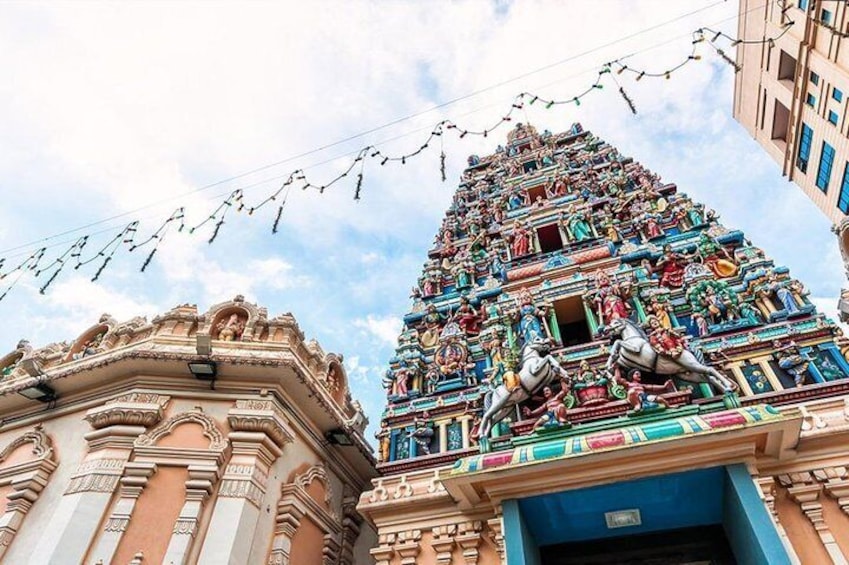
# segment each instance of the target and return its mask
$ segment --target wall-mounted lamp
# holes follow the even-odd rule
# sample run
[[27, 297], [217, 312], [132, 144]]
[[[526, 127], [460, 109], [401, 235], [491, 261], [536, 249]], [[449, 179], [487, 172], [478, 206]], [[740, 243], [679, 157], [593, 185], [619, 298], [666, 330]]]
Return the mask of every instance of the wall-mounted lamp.
[[28, 399], [48, 403], [54, 401], [57, 397], [56, 391], [46, 383], [38, 383], [17, 392]]
[[197, 379], [203, 381], [214, 381], [217, 374], [217, 367], [215, 362], [210, 360], [205, 360], [203, 361], [192, 361], [188, 362], [188, 367], [190, 371], [195, 377]]
[[325, 435], [326, 440], [332, 445], [349, 446], [355, 445], [353, 441], [346, 431], [342, 429], [333, 429], [335, 430], [328, 431]]

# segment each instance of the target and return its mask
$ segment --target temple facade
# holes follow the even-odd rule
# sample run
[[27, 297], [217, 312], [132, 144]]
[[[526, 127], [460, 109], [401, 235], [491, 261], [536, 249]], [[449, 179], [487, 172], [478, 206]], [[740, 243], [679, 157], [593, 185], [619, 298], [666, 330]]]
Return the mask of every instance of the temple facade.
[[849, 344], [834, 323], [816, 311], [803, 284], [740, 232], [722, 225], [717, 214], [577, 124], [560, 135], [519, 124], [492, 156], [472, 156], [425, 263], [384, 381], [387, 399], [378, 434], [378, 476], [357, 507], [377, 529], [378, 543], [371, 551], [378, 565], [423, 563], [448, 565], [614, 563], [647, 558], [653, 563], [845, 563], [849, 552], [849, 362]]
[[268, 318], [267, 310], [238, 297], [201, 313], [194, 305], [181, 305], [149, 321], [143, 318], [120, 322], [107, 315], [74, 340], [36, 348], [22, 340], [16, 350], [0, 358], [0, 513], [0, 561], [18, 564], [182, 564], [187, 563], [348, 565], [373, 562], [368, 550], [376, 543], [375, 532], [355, 509], [360, 494], [374, 475], [374, 458], [362, 435], [367, 421], [358, 403], [351, 398], [341, 356], [324, 352], [315, 340], [307, 341], [291, 314]]

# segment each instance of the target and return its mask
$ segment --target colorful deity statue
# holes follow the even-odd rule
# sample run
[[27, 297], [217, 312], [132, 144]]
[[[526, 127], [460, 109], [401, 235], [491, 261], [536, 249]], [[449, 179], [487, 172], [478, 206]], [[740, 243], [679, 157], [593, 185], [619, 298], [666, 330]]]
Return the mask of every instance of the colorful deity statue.
[[654, 297], [648, 306], [648, 309], [653, 316], [657, 319], [662, 327], [666, 329], [673, 329], [674, 325], [672, 319], [673, 314], [671, 313], [671, 309], [668, 301]]
[[799, 305], [794, 295], [794, 291], [797, 291], [800, 295], [805, 293], [804, 287], [797, 281], [793, 281], [787, 282], [781, 281], [776, 273], [772, 272], [767, 278], [767, 283], [763, 290], [763, 294], [770, 294], [774, 295], [788, 315], [793, 315], [801, 312]]
[[530, 254], [531, 246], [531, 236], [527, 227], [516, 221], [513, 225], [513, 230], [511, 236], [511, 253], [513, 258], [521, 257]]
[[737, 267], [728, 251], [713, 238], [705, 232], [702, 232], [697, 246], [697, 254], [701, 259], [704, 265], [718, 278], [725, 278], [733, 276], [737, 273]]
[[655, 270], [660, 271], [660, 285], [669, 288], [679, 288], [683, 286], [685, 267], [689, 263], [689, 259], [686, 255], [673, 251], [671, 245], [667, 244], [663, 248], [663, 253], [656, 263]]
[[620, 229], [620, 220], [619, 220], [608, 215], [603, 221], [601, 225], [607, 239], [613, 243], [617, 243], [621, 242], [623, 238]]
[[428, 304], [426, 312], [422, 319], [425, 329], [420, 336], [420, 342], [423, 347], [428, 348], [435, 346], [439, 339], [441, 328], [445, 318], [437, 309], [434, 304]]
[[596, 290], [590, 294], [591, 301], [595, 304], [600, 326], [608, 325], [615, 320], [629, 317], [632, 309], [631, 305], [627, 301], [630, 293], [628, 287], [617, 283], [612, 282], [609, 276], [606, 272], [599, 270], [596, 274]]
[[647, 333], [649, 342], [656, 353], [671, 358], [678, 358], [684, 350], [685, 346], [685, 341], [683, 337], [671, 328], [664, 327], [658, 318], [652, 314], [647, 317]]
[[634, 414], [640, 413], [647, 410], [655, 411], [669, 408], [669, 404], [659, 393], [674, 390], [674, 386], [671, 380], [667, 380], [664, 385], [653, 385], [642, 383], [642, 373], [638, 370], [633, 370], [629, 381], [617, 375], [615, 378], [619, 384], [626, 388], [627, 392], [627, 400], [631, 407]]
[[807, 374], [811, 363], [811, 358], [807, 353], [803, 353], [795, 342], [791, 340], [787, 344], [782, 345], [779, 340], [775, 340], [773, 344], [779, 367], [792, 376], [797, 387], [803, 386]]
[[429, 420], [429, 416], [428, 412], [423, 412], [420, 418], [418, 415], [414, 419], [412, 429], [409, 433], [409, 437], [415, 442], [418, 452], [424, 455], [428, 455], [431, 453], [430, 448], [430, 444], [434, 436], [433, 423]]
[[452, 270], [455, 280], [455, 288], [458, 290], [463, 290], [471, 287], [474, 282], [474, 278], [475, 264], [467, 254], [463, 252], [462, 256], [458, 254], [455, 265]]
[[533, 417], [538, 417], [531, 431], [535, 431], [542, 427], [554, 425], [569, 425], [567, 417], [567, 409], [564, 403], [564, 398], [569, 392], [569, 385], [564, 379], [561, 383], [561, 390], [555, 394], [550, 386], [544, 386], [543, 391], [544, 403], [532, 411], [527, 406], [523, 407], [523, 415], [528, 418]]
[[608, 388], [609, 381], [605, 373], [598, 372], [594, 370], [586, 359], [580, 362], [579, 368], [572, 383], [572, 388], [580, 406], [584, 408], [595, 406], [607, 403], [610, 399]]
[[426, 264], [423, 276], [420, 280], [420, 284], [422, 297], [427, 298], [436, 296], [442, 293], [442, 271], [435, 260], [431, 260]]
[[579, 242], [588, 240], [595, 237], [585, 212], [577, 209], [573, 206], [569, 206], [566, 214], [561, 216], [561, 221], [565, 223], [567, 230], [573, 241]]
[[457, 323], [461, 330], [468, 336], [478, 335], [480, 331], [481, 314], [472, 306], [468, 298], [464, 296], [460, 298], [460, 304], [458, 309], [455, 313], [453, 318]]
[[731, 321], [735, 319], [737, 314], [733, 300], [725, 292], [720, 293], [712, 286], [708, 286], [701, 298], [703, 305], [709, 314], [711, 319], [715, 324], [724, 321]]
[[683, 208], [687, 220], [692, 228], [694, 228], [705, 224], [705, 214], [704, 205], [691, 202], [689, 199]]
[[641, 223], [643, 228], [643, 232], [647, 240], [650, 240], [662, 237], [665, 235], [660, 223], [662, 218], [659, 214], [653, 213], [644, 213], [641, 217]]
[[523, 344], [531, 343], [534, 339], [539, 338], [545, 339], [549, 337], [549, 332], [545, 320], [546, 310], [534, 305], [532, 296], [527, 289], [522, 289], [519, 295], [518, 303], [518, 332], [522, 339]]

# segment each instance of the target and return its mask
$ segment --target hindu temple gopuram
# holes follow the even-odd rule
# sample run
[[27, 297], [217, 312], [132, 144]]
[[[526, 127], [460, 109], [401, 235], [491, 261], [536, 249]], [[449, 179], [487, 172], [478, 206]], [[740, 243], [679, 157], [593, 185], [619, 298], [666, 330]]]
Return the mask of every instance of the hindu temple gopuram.
[[360, 498], [358, 509], [376, 526], [379, 539], [372, 553], [378, 565], [423, 564], [508, 565], [602, 563], [846, 563], [849, 555], [849, 345], [839, 329], [811, 305], [804, 285], [739, 231], [721, 224], [718, 214], [577, 124], [561, 135], [518, 124], [492, 156], [472, 156], [426, 260], [384, 381], [387, 399], [377, 435], [380, 476]]
[[358, 403], [351, 398], [341, 356], [324, 352], [315, 340], [306, 340], [292, 314], [269, 317], [266, 310], [239, 297], [201, 312], [193, 305], [181, 305], [150, 320], [139, 317], [121, 322], [107, 315], [73, 340], [35, 348], [23, 340], [14, 351], [0, 358], [0, 510], [0, 561], [12, 564], [188, 564], [350, 565], [370, 562], [376, 534], [355, 509], [359, 495], [374, 475], [374, 458], [362, 435], [367, 422]]

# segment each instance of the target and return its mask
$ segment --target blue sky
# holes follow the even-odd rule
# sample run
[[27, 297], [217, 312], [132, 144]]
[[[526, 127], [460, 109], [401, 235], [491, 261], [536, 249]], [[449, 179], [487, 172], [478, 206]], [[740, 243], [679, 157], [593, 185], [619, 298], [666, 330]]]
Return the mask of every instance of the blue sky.
[[[308, 171], [318, 179], [330, 177], [347, 166], [346, 155], [368, 142], [391, 152], [416, 149], [431, 126], [445, 117], [477, 127], [489, 124], [507, 109], [514, 94], [526, 90], [566, 99], [592, 82], [600, 64], [629, 53], [628, 65], [663, 71], [690, 51], [689, 31], [705, 25], [734, 32], [736, 2], [601, 1], [593, 3], [529, 2], [383, 3], [333, 2], [307, 7], [304, 3], [6, 4], [0, 16], [0, 129], [0, 247], [6, 249], [130, 211], [125, 219], [98, 224], [97, 228], [117, 227], [131, 218], [142, 219], [141, 234], [148, 233], [181, 204], [195, 222], [203, 218], [221, 195], [245, 185], [246, 202], [261, 200], [294, 168], [327, 162]], [[92, 271], [65, 272], [44, 297], [38, 294], [39, 281], [25, 279], [0, 305], [0, 348], [7, 352], [23, 337], [38, 346], [75, 337], [106, 311], [119, 318], [156, 314], [186, 301], [203, 309], [241, 293], [275, 313], [292, 311], [306, 333], [329, 351], [343, 352], [352, 383], [374, 426], [382, 406], [380, 379], [418, 274], [469, 153], [490, 153], [504, 132], [485, 140], [445, 138], [449, 183], [440, 183], [438, 149], [402, 166], [366, 164], [362, 201], [353, 202], [353, 179], [322, 194], [293, 190], [277, 235], [272, 235], [273, 208], [250, 217], [231, 213], [214, 245], [206, 244], [210, 232], [169, 235], [146, 274], [138, 273], [144, 254], [121, 255], [98, 282], [91, 283]], [[750, 239], [807, 284], [817, 305], [831, 313], [843, 282], [842, 267], [828, 222], [731, 118], [732, 69], [704, 50], [702, 59], [664, 81], [619, 77], [640, 112], [635, 118], [611, 87], [597, 93], [578, 108], [527, 107], [519, 118], [558, 132], [576, 120], [719, 212], [725, 225], [744, 230]], [[333, 148], [185, 197], [196, 188], [272, 163], [516, 77], [680, 16], [677, 21]]]

